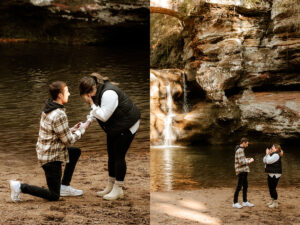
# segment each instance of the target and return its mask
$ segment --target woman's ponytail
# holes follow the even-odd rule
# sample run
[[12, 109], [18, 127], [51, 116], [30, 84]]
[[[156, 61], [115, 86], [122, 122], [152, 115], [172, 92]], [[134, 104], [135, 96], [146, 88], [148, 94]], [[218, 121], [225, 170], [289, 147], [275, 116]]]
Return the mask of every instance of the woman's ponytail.
[[283, 150], [280, 148], [282, 147], [278, 144], [274, 144], [274, 146], [276, 150], [277, 154], [278, 153], [282, 158], [284, 153]]
[[90, 76], [94, 79], [97, 85], [100, 84], [105, 84], [103, 83], [107, 82], [111, 80], [107, 77], [105, 77], [96, 72], [93, 72]]

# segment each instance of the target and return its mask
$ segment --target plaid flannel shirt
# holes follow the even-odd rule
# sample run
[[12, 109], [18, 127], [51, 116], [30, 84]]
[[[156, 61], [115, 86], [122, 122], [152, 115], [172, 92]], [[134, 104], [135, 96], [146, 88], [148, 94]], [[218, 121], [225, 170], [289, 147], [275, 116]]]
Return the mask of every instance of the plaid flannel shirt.
[[85, 129], [81, 127], [76, 132], [72, 133], [69, 128], [67, 116], [64, 108], [58, 108], [46, 114], [43, 112], [41, 116], [40, 125], [39, 135], [38, 140], [36, 146], [37, 155], [39, 163], [43, 165], [49, 162], [56, 161], [69, 162], [69, 157], [67, 149], [67, 146], [72, 144], [79, 140], [84, 133]]
[[244, 148], [241, 148], [241, 147], [237, 149], [235, 155], [235, 169], [236, 175], [237, 175], [242, 172], [250, 172], [250, 169], [248, 165], [250, 164], [249, 159], [245, 157]]

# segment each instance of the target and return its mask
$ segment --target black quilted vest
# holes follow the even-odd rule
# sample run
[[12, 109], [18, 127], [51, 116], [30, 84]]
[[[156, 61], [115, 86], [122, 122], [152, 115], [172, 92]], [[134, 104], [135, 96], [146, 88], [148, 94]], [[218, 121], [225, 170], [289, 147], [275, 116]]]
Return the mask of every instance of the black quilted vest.
[[126, 94], [116, 86], [108, 82], [104, 83], [106, 84], [102, 84], [98, 87], [96, 95], [93, 98], [94, 103], [98, 106], [101, 106], [101, 99], [104, 92], [108, 90], [112, 90], [116, 92], [118, 96], [118, 105], [116, 109], [110, 118], [105, 122], [101, 122], [103, 121], [96, 119], [104, 131], [108, 134], [113, 136], [119, 134], [128, 129], [132, 126], [139, 120], [141, 115], [140, 112], [136, 106]]
[[276, 153], [273, 153], [269, 156], [272, 156], [274, 154], [278, 154], [279, 156], [279, 160], [272, 164], [266, 164], [265, 172], [268, 173], [273, 173], [282, 174], [282, 167], [281, 158], [279, 154], [275, 152]]

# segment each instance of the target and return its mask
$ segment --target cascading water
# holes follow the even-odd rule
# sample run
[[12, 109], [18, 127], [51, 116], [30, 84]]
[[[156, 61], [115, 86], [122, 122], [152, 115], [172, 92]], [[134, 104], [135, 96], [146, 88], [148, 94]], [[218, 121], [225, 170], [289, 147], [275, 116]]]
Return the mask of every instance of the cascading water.
[[184, 113], [185, 113], [189, 112], [189, 108], [188, 103], [187, 94], [188, 92], [186, 82], [186, 74], [184, 73], [182, 73], [183, 85], [183, 109]]
[[167, 115], [166, 117], [164, 131], [163, 130], [164, 136], [164, 145], [167, 146], [172, 146], [173, 141], [175, 140], [175, 136], [172, 128], [172, 124], [174, 115], [173, 110], [173, 101], [172, 97], [170, 84], [169, 83], [166, 87], [167, 93]]

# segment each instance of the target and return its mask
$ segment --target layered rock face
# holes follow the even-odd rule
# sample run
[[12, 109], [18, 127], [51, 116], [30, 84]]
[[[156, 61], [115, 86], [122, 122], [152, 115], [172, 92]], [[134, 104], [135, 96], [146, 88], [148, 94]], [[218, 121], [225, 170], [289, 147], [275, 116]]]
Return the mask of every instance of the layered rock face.
[[[198, 88], [204, 91], [207, 100], [199, 100], [188, 114], [178, 114], [173, 124], [175, 130], [179, 127], [184, 130], [177, 140], [191, 143], [197, 140], [207, 140], [211, 143], [222, 143], [235, 141], [242, 136], [248, 135], [258, 140], [300, 140], [300, 69], [300, 28], [299, 6], [296, 1], [290, 0], [284, 1], [274, 0], [272, 1], [251, 1], [255, 3], [248, 5], [228, 5], [212, 3], [203, 3], [196, 6], [190, 16], [186, 19], [184, 28], [181, 35], [185, 43], [180, 55], [181, 59], [178, 65], [183, 65], [181, 69], [188, 75], [189, 80], [198, 83]], [[177, 124], [181, 117], [180, 127]]]
[[225, 96], [225, 91], [231, 88], [236, 87], [243, 89], [267, 85], [280, 86], [293, 84], [294, 85], [300, 85], [300, 80], [297, 69], [300, 64], [300, 57], [299, 53], [300, 47], [299, 30], [295, 30], [295, 25], [290, 21], [299, 21], [299, 14], [291, 12], [292, 9], [281, 10], [279, 5], [281, 1], [274, 1], [270, 6], [259, 7], [251, 9], [245, 8], [238, 6], [222, 6], [214, 4], [203, 4], [193, 12], [194, 19], [190, 22], [193, 24], [184, 31], [185, 39], [185, 45], [183, 57], [186, 63], [185, 69], [188, 71], [191, 79], [195, 78], [199, 84], [206, 92], [209, 99], [216, 101], [222, 101]]
[[[290, 142], [299, 141], [300, 135], [300, 91], [274, 91], [254, 92], [251, 90], [246, 90], [239, 94], [231, 96], [224, 102], [205, 100], [194, 101], [190, 111], [184, 114], [183, 107], [183, 80], [182, 75], [185, 71], [172, 69], [174, 70], [151, 70], [151, 95], [150, 99], [151, 103], [151, 120], [150, 124], [151, 130], [150, 140], [152, 145], [161, 145], [164, 143], [166, 122], [169, 111], [168, 106], [167, 86], [171, 85], [172, 107], [172, 122], [170, 127], [174, 144], [195, 144], [199, 142], [203, 143], [220, 144], [237, 142], [243, 136], [248, 136], [252, 141], [283, 142]], [[193, 94], [190, 88], [188, 87], [190, 91], [189, 96]]]
[[62, 0], [13, 0], [11, 1], [1, 1], [0, 8], [2, 13], [0, 17], [1, 26], [0, 27], [0, 38], [24, 38], [29, 41], [58, 42], [74, 44], [83, 44], [108, 42], [112, 40], [119, 43], [136, 42], [143, 38], [147, 41], [149, 34], [149, 1], [145, 0], [131, 1], [127, 0], [123, 1], [117, 0], [108, 1], [106, 0], [76, 0], [72, 1]]

